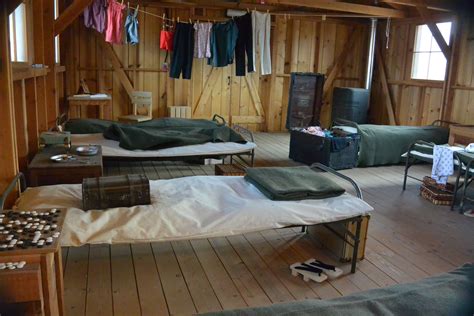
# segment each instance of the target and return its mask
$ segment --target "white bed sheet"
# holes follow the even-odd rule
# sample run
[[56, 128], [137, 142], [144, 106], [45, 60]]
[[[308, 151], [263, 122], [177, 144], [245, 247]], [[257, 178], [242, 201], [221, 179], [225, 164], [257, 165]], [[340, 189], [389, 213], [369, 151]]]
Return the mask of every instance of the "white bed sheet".
[[100, 133], [96, 134], [75, 134], [71, 135], [71, 139], [72, 145], [85, 145], [94, 144], [102, 146], [102, 155], [105, 157], [141, 157], [146, 158], [157, 157], [161, 158], [172, 157], [182, 157], [186, 156], [235, 154], [247, 152], [257, 147], [255, 143], [251, 142], [243, 144], [232, 142], [215, 143], [209, 142], [204, 144], [183, 146], [156, 150], [128, 150], [120, 147], [118, 142], [104, 138], [103, 134]]
[[81, 184], [59, 185], [28, 188], [17, 201], [16, 210], [32, 210], [42, 208], [66, 208], [68, 211], [60, 242], [65, 246], [79, 246], [85, 244], [151, 242], [226, 236], [294, 225], [310, 225], [336, 221], [367, 214], [374, 209], [367, 203], [347, 193], [338, 197], [319, 200], [287, 201], [273, 201], [267, 198], [254, 186], [241, 177], [207, 176], [195, 176], [175, 179], [150, 181], [152, 205], [109, 209], [105, 211], [94, 210], [86, 212], [82, 210]]

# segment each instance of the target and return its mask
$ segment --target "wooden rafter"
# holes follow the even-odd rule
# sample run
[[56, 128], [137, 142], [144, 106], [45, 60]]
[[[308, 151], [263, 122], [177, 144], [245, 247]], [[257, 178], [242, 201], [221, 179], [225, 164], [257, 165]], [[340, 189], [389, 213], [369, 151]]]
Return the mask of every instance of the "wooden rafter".
[[[436, 1], [430, 0], [432, 1], [427, 1], [427, 8], [431, 10], [442, 11], [452, 11], [457, 9], [455, 1]], [[385, 3], [391, 5], [391, 4], [398, 5], [415, 7], [417, 5], [417, 1], [411, 0], [379, 0], [379, 2]]]
[[444, 55], [447, 60], [449, 60], [449, 56], [451, 55], [451, 50], [441, 33], [438, 27], [435, 23], [431, 22], [428, 22], [430, 18], [430, 13], [426, 6], [426, 4], [425, 3], [421, 5], [417, 5], [416, 7], [419, 13], [422, 18], [426, 23], [437, 43]]
[[397, 18], [402, 18], [406, 17], [406, 13], [404, 11], [381, 7], [375, 6], [351, 3], [340, 1], [316, 0], [273, 0], [269, 3], [276, 4], [286, 5], [293, 6], [298, 6], [316, 9], [322, 9], [341, 12], [360, 14], [374, 16]]
[[23, 1], [24, 0], [10, 0], [5, 2], [7, 2], [7, 13], [9, 14], [13, 12]]
[[55, 20], [54, 25], [54, 34], [57, 35], [61, 33], [83, 12], [86, 7], [92, 3], [92, 0], [74, 0], [74, 2], [65, 9], [63, 13]]

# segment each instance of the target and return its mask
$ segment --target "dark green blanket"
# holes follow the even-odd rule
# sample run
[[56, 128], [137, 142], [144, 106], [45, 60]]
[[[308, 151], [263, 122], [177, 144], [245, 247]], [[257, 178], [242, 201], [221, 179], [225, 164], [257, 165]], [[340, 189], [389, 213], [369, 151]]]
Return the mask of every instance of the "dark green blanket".
[[472, 316], [474, 312], [474, 264], [467, 264], [451, 272], [419, 281], [414, 283], [402, 284], [380, 289], [376, 289], [331, 300], [311, 300], [271, 305], [273, 306], [211, 313], [206, 315], [248, 316], [255, 315], [263, 316], [284, 315], [288, 316], [311, 315], [325, 316], [398, 315], [422, 316], [427, 315], [441, 315]]
[[247, 168], [245, 179], [254, 185], [264, 194], [269, 198], [273, 200], [292, 200], [315, 199], [320, 199], [338, 196], [346, 191], [336, 183], [322, 174], [314, 171], [307, 166], [301, 167], [284, 167]]
[[110, 121], [91, 119], [81, 119], [71, 120], [66, 123], [65, 130], [75, 134], [103, 133], [104, 137], [119, 142], [120, 147], [130, 150], [154, 150], [166, 148], [200, 144], [208, 142], [227, 142], [246, 143], [242, 136], [229, 127], [215, 121], [207, 120], [167, 118], [162, 118], [130, 125]]
[[448, 142], [449, 133], [449, 129], [435, 126], [425, 126], [421, 127], [411, 126], [396, 126], [380, 125], [362, 124], [357, 126], [361, 138], [360, 145], [360, 149], [358, 161], [358, 166], [363, 167], [392, 164], [397, 164], [401, 162], [401, 155], [406, 152], [411, 144], [418, 140], [423, 140], [427, 142], [432, 142], [436, 144], [444, 144]]

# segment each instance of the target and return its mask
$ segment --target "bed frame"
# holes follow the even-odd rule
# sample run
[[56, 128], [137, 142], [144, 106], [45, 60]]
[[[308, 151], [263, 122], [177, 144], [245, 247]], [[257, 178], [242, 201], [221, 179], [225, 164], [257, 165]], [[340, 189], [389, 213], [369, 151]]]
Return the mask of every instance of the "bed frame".
[[[344, 242], [353, 247], [353, 250], [351, 262], [351, 273], [355, 273], [361, 235], [361, 225], [363, 218], [362, 214], [346, 219], [329, 223], [315, 224], [317, 225], [321, 225], [334, 234]], [[310, 166], [311, 169], [329, 173], [345, 181], [350, 183], [355, 191], [356, 197], [363, 200], [361, 189], [354, 180], [326, 166], [319, 163], [316, 163]], [[4, 210], [4, 203], [7, 197], [10, 195], [20, 182], [20, 192], [23, 192], [25, 188], [24, 183], [24, 175], [20, 172], [12, 181], [0, 197], [0, 212]], [[296, 227], [301, 227], [301, 232], [307, 234], [307, 226], [294, 225], [290, 225], [283, 228]], [[347, 229], [347, 223], [356, 223], [356, 229], [355, 233]], [[340, 225], [342, 230], [344, 233], [342, 234], [327, 224], [335, 224]]]
[[[204, 164], [205, 159], [211, 159], [222, 160], [222, 164], [228, 156], [231, 164], [236, 163], [244, 167], [253, 167], [255, 156], [255, 149], [250, 150], [233, 154], [211, 155], [205, 155], [207, 154], [199, 155], [178, 156], [170, 157], [125, 157], [127, 156], [119, 157], [103, 157], [103, 161], [175, 161], [183, 161], [201, 164]], [[239, 125], [233, 125], [231, 128], [242, 136], [246, 141], [255, 143], [253, 133], [249, 130]], [[64, 126], [68, 119], [66, 114], [61, 114], [56, 120], [56, 126]], [[227, 124], [224, 118], [216, 114], [210, 120], [221, 121], [222, 124]]]

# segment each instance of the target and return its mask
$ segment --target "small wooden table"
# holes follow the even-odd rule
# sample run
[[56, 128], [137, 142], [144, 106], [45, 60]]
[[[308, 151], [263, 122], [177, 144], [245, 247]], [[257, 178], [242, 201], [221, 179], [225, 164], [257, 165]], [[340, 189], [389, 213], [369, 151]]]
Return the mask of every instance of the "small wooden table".
[[468, 126], [464, 125], [450, 125], [450, 129], [449, 140], [448, 142], [451, 146], [456, 144], [467, 145], [474, 142], [474, 125]]
[[95, 106], [99, 107], [99, 119], [111, 119], [111, 118], [108, 112], [107, 115], [104, 108], [111, 105], [111, 100], [112, 100], [110, 96], [102, 97], [83, 97], [71, 96], [67, 98], [69, 105], [69, 118], [87, 118], [87, 106]]
[[54, 162], [50, 160], [51, 156], [59, 154], [65, 154], [66, 150], [64, 146], [49, 146], [38, 152], [28, 166], [29, 182], [29, 186], [34, 186], [58, 184], [67, 184], [82, 183], [83, 178], [98, 177], [103, 175], [102, 152], [100, 145], [99, 150], [95, 156], [80, 156], [76, 154], [76, 148], [79, 146], [72, 146], [71, 152], [77, 160], [66, 162]]
[[[64, 315], [64, 293], [63, 270], [59, 238], [53, 238], [53, 243], [49, 245], [45, 245], [41, 248], [32, 245], [24, 249], [16, 248], [0, 251], [0, 262], [4, 263], [9, 262], [15, 262], [26, 261], [25, 268], [39, 264], [41, 272], [41, 279], [42, 297], [44, 305], [44, 311], [46, 315]], [[63, 209], [58, 212], [58, 217], [54, 217], [57, 227], [54, 232], [61, 232], [66, 214], [66, 210]], [[26, 232], [18, 235], [19, 240], [26, 238]], [[4, 223], [9, 221], [10, 217], [6, 216], [3, 220]], [[46, 212], [51, 210], [38, 210], [38, 213], [42, 212]], [[25, 287], [25, 291], [32, 290]], [[19, 213], [17, 210], [11, 213]], [[22, 285], [28, 287], [28, 283]]]

